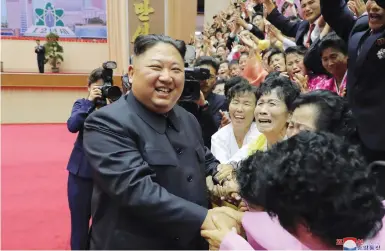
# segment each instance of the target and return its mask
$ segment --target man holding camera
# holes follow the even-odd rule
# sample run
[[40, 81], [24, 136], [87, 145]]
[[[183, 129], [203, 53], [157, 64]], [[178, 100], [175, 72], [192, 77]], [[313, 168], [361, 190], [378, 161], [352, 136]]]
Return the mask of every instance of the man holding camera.
[[219, 63], [212, 57], [206, 56], [202, 56], [196, 60], [195, 67], [198, 67], [208, 69], [210, 72], [210, 76], [208, 79], [200, 81], [201, 93], [200, 99], [197, 101], [198, 107], [198, 111], [192, 112], [197, 118], [200, 124], [201, 125], [204, 143], [206, 147], [211, 148], [211, 136], [216, 133], [221, 124], [222, 116], [221, 111], [228, 111], [228, 104], [226, 100], [225, 96], [213, 93], [219, 68]]
[[[87, 98], [79, 99], [74, 103], [70, 117], [67, 122], [68, 130], [72, 133], [78, 133], [78, 135], [67, 166], [68, 174], [68, 199], [71, 216], [71, 250], [83, 250], [87, 248], [89, 228], [89, 223], [91, 215], [91, 199], [93, 188], [92, 171], [90, 166], [84, 155], [83, 146], [83, 127], [86, 119], [90, 113], [99, 108], [96, 104], [96, 101], [102, 99], [102, 93], [101, 88], [104, 84], [103, 77], [103, 68], [96, 68], [90, 75], [88, 81], [88, 89], [89, 93]], [[111, 102], [105, 98], [104, 102], [107, 104]]]

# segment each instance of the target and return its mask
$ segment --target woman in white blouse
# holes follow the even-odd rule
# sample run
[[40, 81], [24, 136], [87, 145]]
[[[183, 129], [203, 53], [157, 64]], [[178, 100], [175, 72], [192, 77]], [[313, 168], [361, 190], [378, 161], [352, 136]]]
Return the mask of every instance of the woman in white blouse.
[[256, 87], [250, 85], [246, 79], [240, 78], [240, 82], [230, 89], [228, 94], [229, 106], [229, 114], [231, 121], [231, 123], [222, 128], [212, 136], [211, 143], [211, 151], [216, 158], [223, 164], [229, 163], [230, 159], [244, 146], [255, 140], [260, 134], [256, 126], [255, 122], [253, 122], [254, 118], [254, 112], [256, 105]]

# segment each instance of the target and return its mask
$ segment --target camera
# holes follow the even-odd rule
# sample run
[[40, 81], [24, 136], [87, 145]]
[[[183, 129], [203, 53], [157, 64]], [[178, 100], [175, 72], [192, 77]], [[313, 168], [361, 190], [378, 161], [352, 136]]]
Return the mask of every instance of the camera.
[[96, 104], [97, 107], [105, 106], [107, 103], [106, 99], [108, 99], [112, 102], [116, 101], [117, 100], [122, 96], [122, 93], [119, 87], [113, 85], [113, 70], [117, 68], [117, 66], [116, 62], [112, 61], [108, 61], [103, 63], [102, 67], [103, 69], [102, 73], [103, 85], [98, 89], [100, 89], [102, 93], [102, 97], [95, 100]]
[[195, 67], [193, 68], [185, 68], [185, 82], [183, 91], [181, 97], [178, 101], [194, 101], [199, 100], [200, 96], [200, 81], [205, 80], [210, 78], [210, 72], [209, 70], [204, 68]]

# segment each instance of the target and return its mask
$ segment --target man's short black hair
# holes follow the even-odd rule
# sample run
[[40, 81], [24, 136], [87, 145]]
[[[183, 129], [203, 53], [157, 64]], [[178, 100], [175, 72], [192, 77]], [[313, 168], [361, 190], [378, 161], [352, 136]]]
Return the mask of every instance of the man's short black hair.
[[135, 56], [138, 56], [146, 52], [146, 51], [154, 46], [159, 43], [164, 43], [169, 44], [175, 47], [179, 52], [182, 58], [184, 59], [187, 50], [184, 41], [180, 40], [175, 40], [170, 37], [163, 35], [158, 35], [153, 34], [149, 35], [141, 35], [136, 38], [134, 44], [134, 52]]
[[89, 86], [94, 83], [95, 83], [99, 80], [103, 78], [102, 75], [103, 77], [103, 68], [101, 67], [99, 68], [97, 68], [93, 70], [90, 74], [88, 78], [88, 86]]
[[332, 32], [332, 33], [327, 34], [322, 40], [319, 46], [320, 57], [321, 56], [322, 58], [322, 55], [323, 51], [329, 48], [332, 48], [340, 52], [346, 56], [348, 55], [348, 48], [345, 42], [336, 34]]
[[246, 79], [242, 78], [241, 78], [239, 82], [229, 89], [226, 97], [229, 102], [235, 97], [241, 94], [247, 93], [251, 93], [255, 95], [257, 101], [257, 88], [254, 86], [250, 85], [250, 84]]
[[316, 116], [316, 131], [322, 131], [329, 132], [342, 137], [348, 140], [355, 141], [357, 136], [356, 125], [352, 112], [350, 108], [346, 99], [340, 96], [336, 93], [331, 91], [325, 90], [316, 90], [306, 93], [300, 94], [293, 103], [290, 109], [292, 111], [304, 105], [315, 105], [316, 109], [318, 110]]
[[277, 48], [272, 48], [274, 49], [270, 50], [270, 55], [268, 57], [268, 63], [270, 66], [271, 58], [275, 55], [282, 54], [282, 55], [285, 59], [285, 55], [284, 52]]
[[277, 216], [280, 223], [284, 228], [295, 235], [297, 227], [302, 224], [316, 237], [320, 238], [324, 243], [331, 247], [336, 247], [336, 240], [349, 236], [366, 240], [373, 238], [379, 232], [383, 225], [382, 220], [385, 214], [385, 210], [381, 200], [375, 188], [374, 176], [367, 166], [358, 146], [353, 145], [339, 137], [329, 133], [303, 131], [298, 134], [274, 145], [268, 151], [258, 151], [241, 163], [236, 172], [236, 179], [239, 184], [241, 197], [245, 199], [250, 206], [260, 206], [272, 217]]
[[297, 98], [301, 91], [297, 84], [293, 83], [289, 78], [282, 76], [277, 76], [271, 77], [271, 76], [266, 78], [264, 82], [259, 86], [257, 94], [257, 99], [258, 101], [261, 97], [261, 96], [269, 94], [273, 91], [275, 90], [279, 99], [280, 99], [284, 102], [287, 107], [288, 111], [292, 105], [292, 104], [296, 98]]
[[218, 61], [214, 58], [210, 56], [202, 56], [197, 59], [194, 65], [196, 67], [201, 67], [199, 66], [205, 65], [212, 66], [215, 70], [215, 74], [217, 74], [219, 69], [219, 65]]

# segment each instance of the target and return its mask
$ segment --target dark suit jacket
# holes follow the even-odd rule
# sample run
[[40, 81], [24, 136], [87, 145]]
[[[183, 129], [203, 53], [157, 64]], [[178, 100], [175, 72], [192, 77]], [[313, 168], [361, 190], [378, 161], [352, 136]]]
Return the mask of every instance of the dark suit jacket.
[[84, 132], [84, 146], [87, 157], [93, 169], [95, 186], [93, 195], [92, 212], [91, 249], [158, 249], [194, 249], [207, 248], [207, 244], [200, 236], [200, 228], [207, 214], [208, 200], [205, 177], [215, 173], [218, 162], [203, 144], [200, 126], [194, 116], [177, 105], [169, 113], [167, 117], [151, 112], [140, 103], [131, 92], [119, 100], [91, 114], [86, 121]]
[[336, 33], [348, 43], [348, 56], [347, 97], [357, 122], [359, 135], [365, 146], [373, 150], [381, 151], [385, 151], [385, 132], [384, 128], [385, 122], [385, 100], [384, 96], [385, 92], [385, 56], [380, 57], [380, 51], [385, 51], [385, 43], [379, 43], [380, 39], [385, 40], [385, 30], [371, 35], [368, 23], [368, 16], [363, 16], [357, 19], [353, 15], [348, 9], [344, 0], [321, 0], [321, 10], [326, 22], [334, 29]]
[[44, 60], [45, 58], [45, 48], [42, 44], [41, 46], [40, 44], [39, 49], [35, 49], [35, 53], [37, 54], [37, 59], [40, 60]]
[[91, 178], [92, 176], [91, 168], [84, 154], [83, 147], [83, 129], [84, 123], [88, 115], [92, 112], [94, 108], [94, 104], [90, 101], [85, 99], [78, 99], [74, 104], [72, 110], [71, 115], [67, 122], [67, 126], [69, 131], [73, 133], [79, 133], [76, 140], [67, 166], [67, 170], [73, 174], [77, 175], [84, 178]]
[[[267, 20], [283, 33], [282, 34], [286, 36], [295, 38], [296, 44], [299, 46], [303, 46], [304, 42], [304, 38], [305, 34], [309, 31], [310, 25], [309, 21], [303, 20], [295, 22], [292, 22], [287, 18], [280, 13], [276, 7], [267, 17]], [[316, 74], [328, 74], [326, 70], [323, 68], [321, 59], [319, 55], [318, 47], [320, 42], [319, 38], [312, 43], [307, 54], [305, 55], [304, 62], [305, 65], [308, 70]]]

